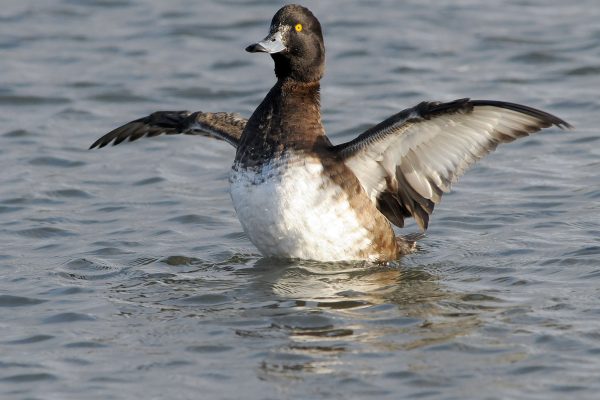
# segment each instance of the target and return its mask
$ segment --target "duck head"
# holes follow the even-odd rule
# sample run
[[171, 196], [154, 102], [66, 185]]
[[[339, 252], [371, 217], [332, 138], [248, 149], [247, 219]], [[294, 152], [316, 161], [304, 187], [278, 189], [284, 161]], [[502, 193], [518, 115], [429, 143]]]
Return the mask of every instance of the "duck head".
[[286, 5], [277, 11], [272, 20], [268, 36], [261, 41], [247, 47], [246, 51], [254, 53], [260, 52], [270, 54], [275, 63], [275, 73], [279, 80], [290, 79], [301, 82], [314, 82], [320, 80], [324, 72], [325, 50], [322, 32], [320, 24], [316, 17], [307, 8], [297, 5]]

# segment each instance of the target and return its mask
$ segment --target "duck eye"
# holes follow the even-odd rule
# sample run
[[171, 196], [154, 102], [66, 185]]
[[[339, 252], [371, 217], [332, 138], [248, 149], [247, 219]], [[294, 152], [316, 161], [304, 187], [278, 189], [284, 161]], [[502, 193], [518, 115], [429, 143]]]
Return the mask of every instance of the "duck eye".
[[303, 28], [302, 24], [299, 23], [295, 25], [295, 28], [296, 32], [301, 32]]

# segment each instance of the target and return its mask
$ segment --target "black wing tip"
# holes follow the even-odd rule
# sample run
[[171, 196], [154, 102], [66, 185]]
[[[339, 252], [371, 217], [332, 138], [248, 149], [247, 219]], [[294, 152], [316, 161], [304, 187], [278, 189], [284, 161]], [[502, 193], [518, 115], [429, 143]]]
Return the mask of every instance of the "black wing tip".
[[508, 109], [526, 114], [537, 118], [548, 126], [555, 126], [561, 129], [574, 129], [573, 125], [562, 119], [554, 115], [538, 109], [520, 104], [510, 102], [494, 100], [472, 100], [469, 98], [462, 98], [448, 102], [423, 102], [417, 105], [415, 109], [422, 118], [428, 119], [441, 114], [457, 112], [467, 112], [471, 111], [473, 107], [482, 106], [491, 106]]
[[94, 142], [88, 149], [89, 150], [91, 150], [97, 148], [99, 149], [104, 147], [105, 145], [106, 147], [107, 142], [102, 142], [103, 137]]
[[567, 129], [571, 130], [575, 127], [563, 119], [544, 111], [531, 107], [520, 104], [509, 102], [493, 100], [471, 100], [468, 102], [474, 106], [493, 106], [507, 109], [523, 113], [535, 117], [548, 124], [548, 126], [555, 126], [561, 129]]
[[[115, 131], [112, 131], [107, 134], [101, 137], [94, 142], [88, 149], [89, 150], [96, 148], [100, 149], [105, 147], [109, 144], [115, 140], [113, 144], [114, 145], [120, 143], [120, 141], [117, 143], [116, 139], [115, 141], [116, 136], [114, 135]], [[119, 129], [121, 128], [116, 128]]]
[[182, 121], [184, 119], [190, 115], [189, 111], [181, 110], [183, 111], [156, 111], [147, 116], [131, 121], [119, 127], [114, 129], [97, 140], [87, 149], [102, 148], [113, 142], [113, 146], [117, 145], [128, 139], [132, 141], [136, 140], [148, 134], [148, 132], [138, 136], [131, 132], [123, 136], [120, 136], [126, 128], [130, 127], [134, 124], [139, 124], [151, 126], [153, 125], [166, 128], [176, 128]]

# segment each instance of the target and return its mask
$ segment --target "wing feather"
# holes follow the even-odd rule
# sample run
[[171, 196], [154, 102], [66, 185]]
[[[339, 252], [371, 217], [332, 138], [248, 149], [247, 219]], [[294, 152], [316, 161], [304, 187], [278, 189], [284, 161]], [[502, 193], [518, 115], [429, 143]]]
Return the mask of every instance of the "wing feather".
[[554, 125], [564, 129], [571, 127], [566, 121], [542, 111], [518, 104], [497, 101], [460, 99], [449, 103], [425, 102], [396, 114], [370, 129], [351, 141], [334, 147], [334, 150], [356, 175], [366, 192], [382, 213], [393, 223], [401, 227], [404, 223], [404, 217], [412, 216], [423, 230], [427, 229], [429, 217], [435, 207], [441, 200], [443, 193], [448, 192], [452, 184], [475, 162], [492, 151], [501, 143], [507, 143]]
[[134, 141], [145, 136], [152, 137], [164, 134], [182, 134], [207, 136], [223, 140], [236, 147], [246, 124], [247, 120], [238, 114], [221, 112], [213, 113], [181, 111], [157, 111], [145, 117], [135, 120], [115, 129], [98, 139], [89, 148], [101, 148], [112, 142], [115, 146], [126, 140]]

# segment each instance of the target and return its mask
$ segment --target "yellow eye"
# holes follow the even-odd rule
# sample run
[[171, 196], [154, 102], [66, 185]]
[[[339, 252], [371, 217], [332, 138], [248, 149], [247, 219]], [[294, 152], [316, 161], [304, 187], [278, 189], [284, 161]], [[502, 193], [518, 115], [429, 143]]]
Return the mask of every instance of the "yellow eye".
[[299, 23], [295, 25], [295, 29], [297, 32], [301, 32], [303, 28], [302, 24]]

